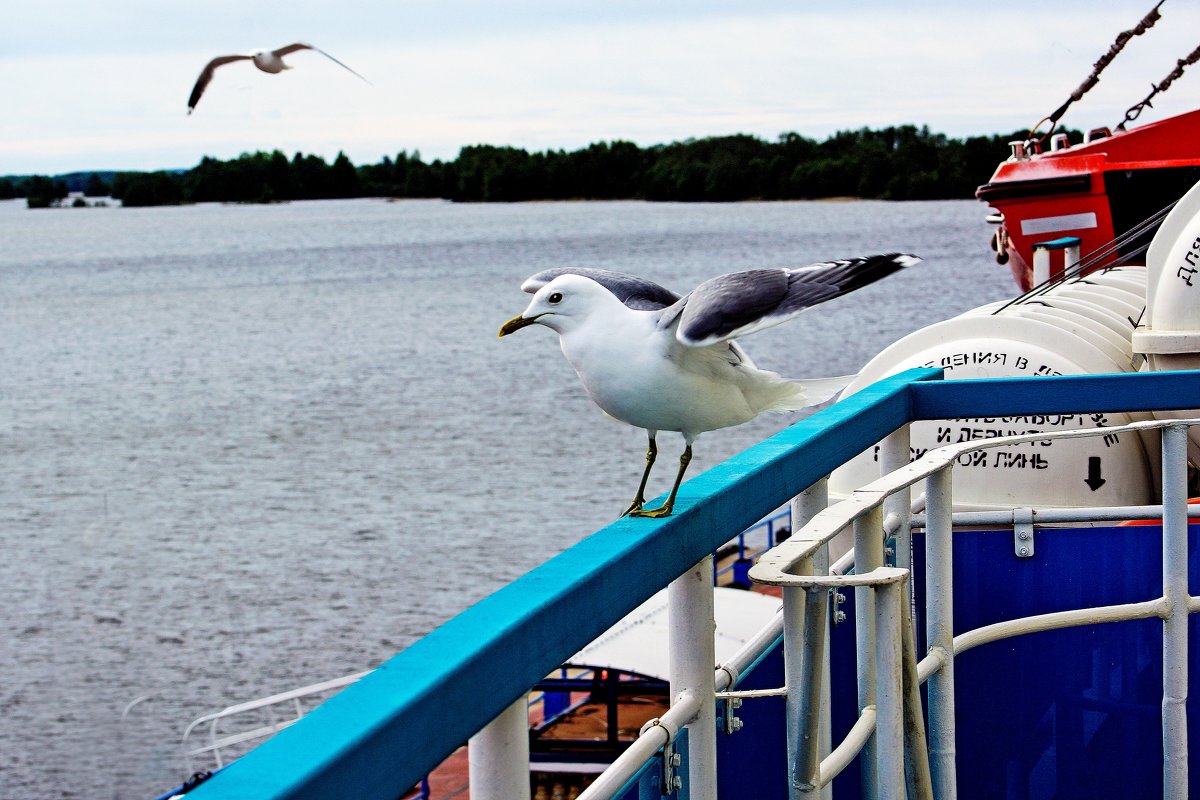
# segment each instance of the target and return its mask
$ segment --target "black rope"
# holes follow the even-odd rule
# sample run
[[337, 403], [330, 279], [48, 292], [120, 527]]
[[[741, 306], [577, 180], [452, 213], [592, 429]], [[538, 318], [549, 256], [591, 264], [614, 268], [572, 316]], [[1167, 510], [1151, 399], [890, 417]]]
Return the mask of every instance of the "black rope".
[[1186, 67], [1196, 63], [1200, 58], [1200, 45], [1194, 51], [1185, 58], [1177, 60], [1176, 66], [1166, 77], [1163, 81], [1156, 85], [1152, 85], [1150, 93], [1142, 100], [1127, 110], [1123, 121], [1117, 126], [1117, 130], [1124, 130], [1127, 124], [1135, 120], [1145, 108], [1152, 107], [1151, 101], [1156, 95], [1166, 91], [1174, 81], [1182, 76]]
[[[1080, 279], [1093, 268], [1133, 241], [1161, 223], [1178, 201], [1173, 202], [1118, 237], [1083, 256], [1073, 264], [1066, 266], [1062, 272], [1034, 286], [1027, 292], [1011, 300], [991, 313], [995, 315], [1012, 306], [1030, 302], [1061, 283]], [[1120, 261], [1112, 266], [1121, 266], [1129, 263], [1134, 258], [1145, 252], [1149, 246], [1148, 242], [1121, 256]]]
[[1038, 141], [1043, 140], [1053, 132], [1059, 119], [1064, 115], [1071, 104], [1080, 99], [1098, 83], [1100, 74], [1114, 59], [1132, 38], [1147, 32], [1160, 18], [1159, 8], [1165, 0], [1159, 0], [1136, 26], [1119, 34], [1107, 52], [1096, 61], [1090, 74], [1070, 95], [1066, 101], [1050, 115], [1037, 122], [1030, 130], [1028, 138], [1033, 139], [1039, 127], [1045, 122], [1050, 122], [1050, 128]]

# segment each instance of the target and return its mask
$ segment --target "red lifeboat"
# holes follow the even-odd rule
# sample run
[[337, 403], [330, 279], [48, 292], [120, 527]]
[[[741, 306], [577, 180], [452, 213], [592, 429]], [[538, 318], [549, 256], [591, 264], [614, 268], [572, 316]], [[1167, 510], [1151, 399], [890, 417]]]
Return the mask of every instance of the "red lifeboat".
[[[1041, 152], [1037, 142], [1013, 142], [1013, 154], [999, 166], [989, 182], [978, 189], [975, 196], [995, 209], [1002, 216], [993, 243], [998, 262], [1008, 264], [1021, 291], [1032, 289], [1034, 244], [1067, 236], [1080, 238], [1080, 252], [1086, 256], [1124, 235], [1180, 197], [1200, 179], [1200, 109], [1125, 131], [1092, 130], [1081, 143], [1071, 144], [1064, 133], [1053, 136], [1050, 152]], [[1111, 265], [1120, 259], [1126, 263], [1145, 263], [1137, 258], [1138, 249], [1146, 246], [1157, 229], [1157, 223], [1120, 246], [1115, 252], [1096, 262], [1093, 269]]]

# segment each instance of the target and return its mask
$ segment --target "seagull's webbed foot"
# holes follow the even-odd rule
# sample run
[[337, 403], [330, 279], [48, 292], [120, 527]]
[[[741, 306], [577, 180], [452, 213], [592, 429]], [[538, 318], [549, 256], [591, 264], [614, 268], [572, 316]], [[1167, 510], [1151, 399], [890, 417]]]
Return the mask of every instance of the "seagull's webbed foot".
[[629, 507], [620, 516], [641, 516], [642, 511], [645, 500], [644, 494], [650, 473], [657, 455], [656, 438], [652, 432], [649, 436], [649, 441], [646, 456], [646, 464], [642, 478], [636, 494]]
[[648, 509], [639, 508], [635, 511], [626, 512], [630, 517], [647, 518], [660, 518], [668, 516], [672, 513], [673, 507], [672, 503], [668, 502], [658, 508]]
[[[692, 449], [689, 443], [680, 458], [680, 466], [674, 484], [668, 497], [662, 506], [652, 509], [644, 509], [639, 507], [636, 511], [632, 510], [625, 512], [631, 517], [660, 518], [668, 516], [672, 513], [676, 496], [684, 475], [692, 457]], [[644, 480], [642, 489], [644, 490]]]

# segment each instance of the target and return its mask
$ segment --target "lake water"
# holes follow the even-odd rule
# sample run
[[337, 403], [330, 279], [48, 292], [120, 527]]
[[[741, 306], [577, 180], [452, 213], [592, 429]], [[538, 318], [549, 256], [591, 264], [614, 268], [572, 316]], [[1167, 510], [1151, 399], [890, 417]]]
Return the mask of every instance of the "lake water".
[[[0, 595], [9, 624], [0, 649], [0, 798], [151, 797], [185, 778], [177, 742], [189, 720], [223, 706], [375, 666], [454, 613], [611, 521], [628, 504], [643, 465], [644, 434], [606, 419], [587, 399], [549, 331], [536, 327], [497, 341], [496, 328], [527, 305], [518, 287], [527, 275], [550, 266], [585, 265], [638, 273], [681, 292], [721, 272], [896, 250], [920, 254], [926, 262], [744, 342], [759, 365], [795, 377], [853, 373], [882, 347], [911, 330], [1012, 293], [1008, 271], [990, 261], [983, 207], [975, 202], [872, 202], [687, 205], [626, 202], [490, 205], [354, 200], [277, 205], [27, 211], [21, 202], [0, 202]], [[789, 424], [784, 415], [700, 437], [693, 475]], [[666, 464], [673, 464], [681, 440], [667, 433], [658, 439]], [[653, 493], [666, 489], [674, 469], [662, 467]]]

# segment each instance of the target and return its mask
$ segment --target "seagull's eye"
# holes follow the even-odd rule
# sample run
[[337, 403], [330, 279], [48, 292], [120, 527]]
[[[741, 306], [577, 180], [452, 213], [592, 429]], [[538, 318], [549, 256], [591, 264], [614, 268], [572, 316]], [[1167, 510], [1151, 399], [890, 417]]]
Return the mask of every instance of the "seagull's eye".
[[550, 295], [547, 299], [548, 304], [557, 304], [561, 302], [563, 298], [563, 294], [559, 292], [555, 292]]

